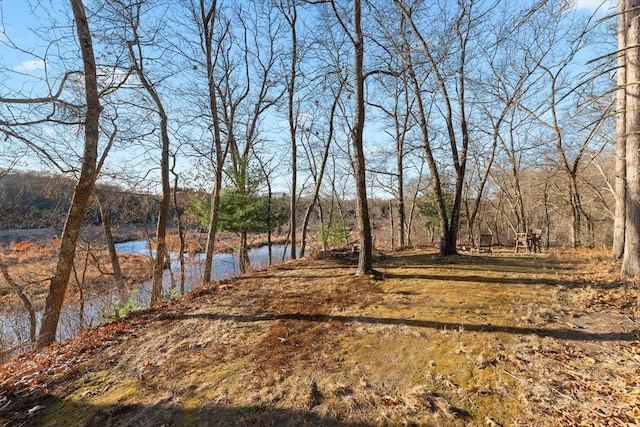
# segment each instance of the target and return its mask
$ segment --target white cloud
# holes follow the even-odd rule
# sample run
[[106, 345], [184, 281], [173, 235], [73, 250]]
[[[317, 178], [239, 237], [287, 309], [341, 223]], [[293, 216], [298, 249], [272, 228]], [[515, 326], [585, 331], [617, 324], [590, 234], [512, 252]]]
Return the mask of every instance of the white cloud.
[[617, 3], [616, 0], [575, 0], [574, 9], [582, 10], [586, 10], [591, 12], [595, 12], [597, 10], [603, 13], [615, 8]]
[[35, 59], [31, 60], [25, 61], [21, 63], [14, 67], [14, 71], [25, 73], [29, 73], [33, 71], [42, 70], [45, 68], [45, 62], [40, 59]]

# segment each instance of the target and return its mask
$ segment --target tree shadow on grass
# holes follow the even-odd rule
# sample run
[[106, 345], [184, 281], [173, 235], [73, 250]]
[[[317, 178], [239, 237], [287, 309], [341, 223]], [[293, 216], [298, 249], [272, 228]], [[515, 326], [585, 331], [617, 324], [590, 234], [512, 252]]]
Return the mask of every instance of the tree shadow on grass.
[[398, 325], [439, 330], [460, 330], [476, 332], [492, 332], [525, 335], [536, 335], [540, 337], [549, 337], [559, 339], [593, 341], [635, 341], [640, 339], [640, 330], [635, 330], [628, 332], [618, 332], [594, 333], [582, 330], [561, 328], [557, 329], [513, 326], [501, 326], [489, 324], [478, 324], [459, 322], [447, 322], [411, 319], [358, 316], [348, 316], [298, 313], [272, 314], [259, 314], [239, 315], [216, 313], [196, 313], [192, 314], [171, 314], [159, 316], [157, 320], [184, 320], [196, 318], [211, 320], [218, 320], [238, 322], [258, 322], [278, 320], [295, 320], [313, 322], [330, 322], [353, 323]]
[[[323, 426], [336, 427], [372, 427], [376, 424], [347, 422], [328, 416], [321, 416], [311, 411], [277, 409], [269, 406], [242, 406], [238, 407], [222, 405], [211, 402], [195, 408], [186, 408], [169, 398], [159, 404], [149, 405], [115, 404], [98, 406], [85, 402], [68, 400], [52, 395], [43, 395], [29, 402], [24, 402], [6, 413], [0, 415], [0, 425], [40, 426], [45, 425], [75, 425], [123, 427], [127, 426], [146, 427], [183, 425], [206, 426]], [[47, 407], [30, 416], [26, 415], [31, 406], [38, 404]]]
[[577, 283], [560, 279], [556, 280], [541, 278], [504, 277], [491, 277], [476, 275], [461, 275], [457, 273], [455, 275], [449, 274], [418, 274], [412, 273], [404, 274], [384, 273], [384, 278], [399, 278], [450, 282], [454, 287], [456, 283], [482, 283], [502, 285], [532, 285], [561, 286], [576, 287]]
[[551, 270], [559, 272], [564, 271], [569, 271], [573, 269], [571, 261], [533, 254], [519, 255], [505, 255], [495, 256], [491, 255], [475, 256], [466, 255], [444, 256], [432, 254], [403, 254], [395, 255], [381, 263], [381, 265], [392, 267], [419, 267], [432, 268], [437, 267], [466, 268], [501, 271], [537, 271]]
[[[379, 268], [398, 269], [399, 272], [383, 271], [384, 277], [439, 281], [478, 283], [484, 283], [504, 285], [531, 285], [560, 286], [573, 289], [588, 287], [598, 289], [613, 289], [627, 287], [626, 283], [618, 281], [594, 282], [579, 278], [576, 274], [579, 270], [575, 268], [578, 263], [563, 259], [542, 257], [531, 253], [526, 256], [471, 256], [465, 255], [446, 257], [441, 257], [435, 254], [402, 255], [389, 261], [380, 264]], [[450, 271], [435, 271], [448, 268]]]

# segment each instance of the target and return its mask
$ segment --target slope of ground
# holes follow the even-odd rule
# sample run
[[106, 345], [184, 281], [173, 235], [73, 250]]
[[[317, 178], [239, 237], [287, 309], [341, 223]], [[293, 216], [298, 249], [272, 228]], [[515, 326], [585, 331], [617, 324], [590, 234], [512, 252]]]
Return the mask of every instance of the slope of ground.
[[492, 426], [523, 425], [638, 425], [640, 421], [640, 352], [638, 288], [612, 279], [619, 268], [602, 254], [585, 253], [528, 255], [501, 254], [439, 258], [431, 253], [399, 253], [375, 265], [382, 278], [354, 277], [355, 265], [339, 260], [298, 260], [239, 279], [221, 282], [155, 309], [130, 315], [126, 320], [87, 331], [80, 337], [0, 365], [0, 420], [6, 425], [69, 426], [308, 425], [364, 426], [375, 425]]

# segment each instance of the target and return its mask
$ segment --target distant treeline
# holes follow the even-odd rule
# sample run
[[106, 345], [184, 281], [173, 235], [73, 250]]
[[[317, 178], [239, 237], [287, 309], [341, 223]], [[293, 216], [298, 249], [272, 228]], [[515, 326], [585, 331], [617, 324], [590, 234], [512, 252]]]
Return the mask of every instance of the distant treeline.
[[[72, 197], [75, 181], [64, 176], [33, 172], [13, 172], [0, 179], [0, 229], [52, 227], [62, 228]], [[98, 185], [96, 193], [104, 203], [112, 224], [116, 225], [127, 224], [144, 224], [155, 221], [158, 205], [157, 200], [151, 195], [125, 191], [119, 187]], [[95, 195], [88, 209], [85, 218], [87, 224], [101, 224], [100, 210]]]

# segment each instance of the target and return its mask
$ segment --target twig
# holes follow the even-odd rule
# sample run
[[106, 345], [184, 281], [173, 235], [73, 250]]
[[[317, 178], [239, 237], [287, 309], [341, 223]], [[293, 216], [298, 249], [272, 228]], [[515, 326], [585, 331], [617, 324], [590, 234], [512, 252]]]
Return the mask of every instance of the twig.
[[523, 384], [527, 384], [527, 381], [523, 379], [516, 376], [516, 375], [505, 369], [502, 369], [506, 374], [519, 381], [523, 383]]

